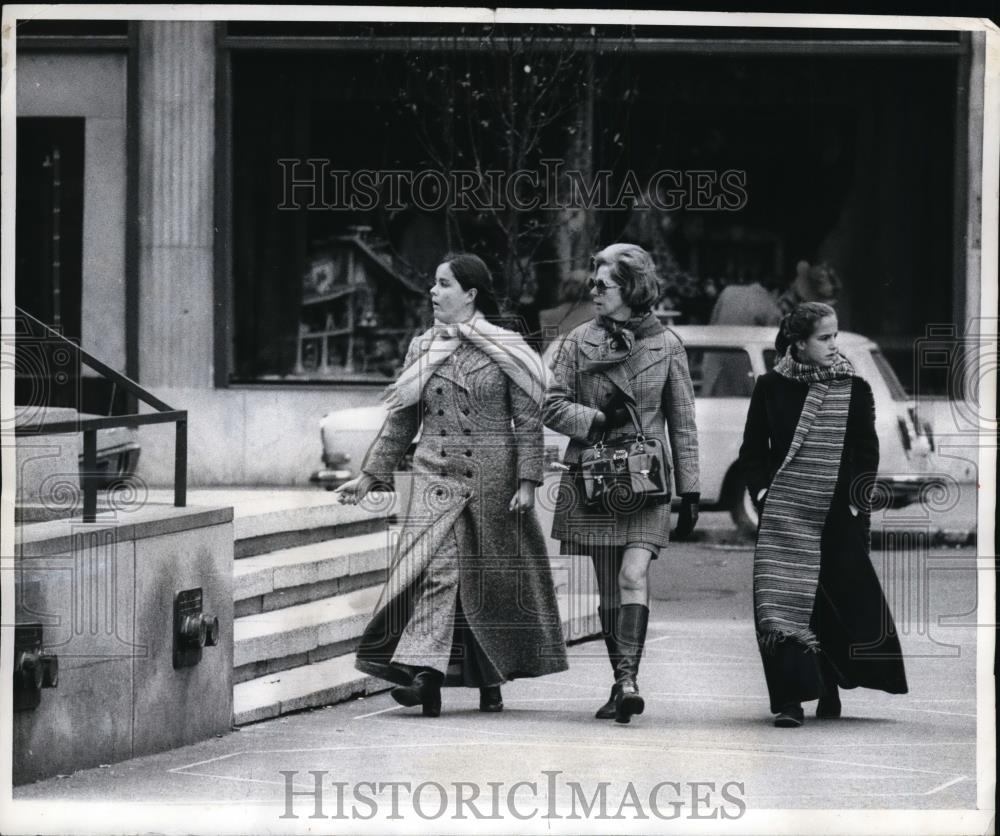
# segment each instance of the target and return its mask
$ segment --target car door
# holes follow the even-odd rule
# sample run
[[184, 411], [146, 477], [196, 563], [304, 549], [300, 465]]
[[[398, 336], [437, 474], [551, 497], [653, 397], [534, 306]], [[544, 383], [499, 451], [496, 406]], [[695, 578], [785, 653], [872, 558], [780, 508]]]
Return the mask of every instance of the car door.
[[686, 346], [688, 361], [695, 393], [696, 412], [699, 440], [699, 457], [702, 499], [708, 504], [719, 501], [726, 474], [737, 460], [750, 397], [753, 389], [755, 374], [749, 351], [741, 346], [704, 344]]

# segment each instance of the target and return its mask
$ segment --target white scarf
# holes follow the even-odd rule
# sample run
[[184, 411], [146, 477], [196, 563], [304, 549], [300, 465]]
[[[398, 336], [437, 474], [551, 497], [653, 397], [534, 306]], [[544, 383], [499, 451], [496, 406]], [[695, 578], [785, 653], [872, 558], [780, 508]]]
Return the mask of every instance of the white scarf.
[[388, 387], [381, 398], [391, 412], [416, 404], [420, 400], [425, 386], [438, 367], [448, 359], [458, 347], [463, 337], [493, 360], [510, 379], [540, 406], [543, 400], [546, 383], [545, 367], [541, 357], [531, 349], [519, 334], [497, 326], [479, 315], [468, 322], [455, 325], [437, 324], [418, 338], [418, 344], [424, 348], [411, 364], [402, 371], [398, 379]]

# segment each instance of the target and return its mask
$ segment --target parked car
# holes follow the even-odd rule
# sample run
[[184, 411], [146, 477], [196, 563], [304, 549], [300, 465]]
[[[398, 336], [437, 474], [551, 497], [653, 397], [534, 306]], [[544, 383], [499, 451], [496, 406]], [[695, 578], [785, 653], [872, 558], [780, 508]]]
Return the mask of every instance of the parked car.
[[[752, 534], [756, 529], [758, 519], [737, 464], [744, 424], [755, 379], [775, 365], [774, 328], [719, 326], [675, 326], [674, 330], [686, 347], [695, 394], [700, 454], [702, 508], [728, 510], [739, 528]], [[876, 404], [876, 427], [880, 443], [880, 467], [877, 479], [879, 493], [892, 508], [916, 502], [922, 491], [939, 479], [935, 476], [933, 431], [928, 423], [921, 421], [891, 367], [874, 341], [857, 334], [841, 331], [838, 342], [842, 353], [852, 361], [859, 375], [870, 383]], [[312, 480], [333, 489], [354, 476], [358, 465], [385, 419], [385, 411], [380, 405], [331, 411], [320, 423], [325, 469], [313, 473]], [[565, 437], [546, 429], [546, 458], [553, 463], [559, 461], [568, 441]], [[549, 363], [559, 344], [550, 345], [544, 354]]]

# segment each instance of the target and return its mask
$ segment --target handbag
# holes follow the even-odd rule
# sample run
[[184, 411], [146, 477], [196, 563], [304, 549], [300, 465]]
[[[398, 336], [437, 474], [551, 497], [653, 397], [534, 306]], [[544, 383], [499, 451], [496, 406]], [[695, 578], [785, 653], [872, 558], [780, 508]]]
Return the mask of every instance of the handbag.
[[581, 454], [580, 462], [586, 505], [605, 505], [610, 502], [619, 509], [626, 509], [647, 498], [659, 497], [668, 502], [671, 494], [671, 472], [663, 443], [658, 439], [644, 437], [638, 414], [633, 404], [626, 402], [626, 408], [633, 424], [634, 435], [609, 440], [604, 437], [592, 446], [584, 449]]

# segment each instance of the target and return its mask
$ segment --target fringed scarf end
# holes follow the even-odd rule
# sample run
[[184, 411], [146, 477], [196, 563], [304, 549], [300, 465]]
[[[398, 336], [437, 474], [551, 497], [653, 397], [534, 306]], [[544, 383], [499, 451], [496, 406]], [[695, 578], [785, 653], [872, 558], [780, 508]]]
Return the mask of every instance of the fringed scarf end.
[[767, 656], [774, 656], [780, 643], [786, 641], [793, 641], [802, 646], [803, 651], [815, 653], [819, 651], [819, 642], [812, 630], [801, 630], [786, 632], [778, 630], [770, 630], [763, 632], [758, 631], [757, 639], [762, 653]]

